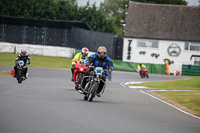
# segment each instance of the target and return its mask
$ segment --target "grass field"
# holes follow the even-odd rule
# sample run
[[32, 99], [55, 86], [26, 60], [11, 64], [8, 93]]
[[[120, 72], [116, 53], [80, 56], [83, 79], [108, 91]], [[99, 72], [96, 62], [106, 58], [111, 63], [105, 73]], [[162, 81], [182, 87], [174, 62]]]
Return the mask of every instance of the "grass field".
[[[41, 67], [58, 68], [71, 68], [71, 63], [72, 59], [68, 58], [58, 57], [60, 58], [56, 57], [43, 56], [35, 55], [30, 55], [30, 56], [32, 60], [31, 65], [28, 67]], [[18, 54], [4, 53], [0, 53], [0, 65], [7, 66], [14, 66], [14, 63], [13, 63], [16, 58], [17, 58]]]
[[194, 90], [192, 91], [166, 91], [152, 92], [152, 94], [157, 96], [183, 109], [195, 115], [200, 116], [200, 76], [191, 76], [186, 78], [193, 78], [189, 80], [183, 80], [169, 81], [155, 82], [138, 84], [135, 86], [146, 86], [154, 90]]
[[[156, 82], [139, 84], [142, 86], [146, 86], [152, 88], [156, 90], [194, 90], [196, 91], [180, 92], [182, 91], [176, 92], [172, 91], [160, 92], [152, 92], [152, 94], [153, 94], [183, 109], [189, 112], [198, 116], [200, 116], [200, 76], [192, 76], [190, 80], [186, 80], [168, 81]], [[32, 62], [30, 67], [40, 67], [61, 68], [71, 68], [71, 61], [72, 59], [67, 58], [42, 56], [36, 55], [30, 55]], [[14, 66], [13, 62], [18, 55], [19, 54], [4, 53], [0, 53], [0, 65], [7, 66]], [[0, 71], [0, 76], [10, 75], [10, 71]]]

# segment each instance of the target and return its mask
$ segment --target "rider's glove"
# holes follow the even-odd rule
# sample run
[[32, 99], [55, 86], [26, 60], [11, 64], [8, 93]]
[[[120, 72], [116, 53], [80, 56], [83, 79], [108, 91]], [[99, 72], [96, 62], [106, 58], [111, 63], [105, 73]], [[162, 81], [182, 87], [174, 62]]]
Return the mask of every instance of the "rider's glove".
[[29, 65], [32, 63], [28, 62], [28, 66]]

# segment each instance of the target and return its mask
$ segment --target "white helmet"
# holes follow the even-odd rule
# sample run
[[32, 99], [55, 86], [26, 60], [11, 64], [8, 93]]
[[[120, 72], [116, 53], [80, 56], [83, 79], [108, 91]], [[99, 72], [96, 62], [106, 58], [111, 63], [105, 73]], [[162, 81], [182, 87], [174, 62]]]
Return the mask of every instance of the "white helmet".
[[87, 56], [89, 52], [88, 48], [84, 47], [83, 49], [82, 47], [81, 53], [83, 57], [86, 57]]
[[21, 51], [21, 55], [25, 56], [27, 52], [25, 49], [22, 49]]

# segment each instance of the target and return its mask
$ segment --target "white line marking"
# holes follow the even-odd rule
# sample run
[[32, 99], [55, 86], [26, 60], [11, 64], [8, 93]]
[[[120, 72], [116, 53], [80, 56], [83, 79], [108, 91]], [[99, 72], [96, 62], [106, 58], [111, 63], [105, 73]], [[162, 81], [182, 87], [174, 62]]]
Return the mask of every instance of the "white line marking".
[[124, 84], [124, 82], [119, 83], [122, 84], [120, 85], [124, 87], [127, 88]]
[[184, 111], [181, 109], [175, 106], [160, 99], [152, 95], [141, 90], [140, 91], [140, 92], [147, 95], [160, 101], [178, 110], [186, 114], [196, 118], [199, 119], [200, 119], [200, 117], [196, 116]]
[[138, 89], [148, 88], [144, 86], [129, 86], [129, 88], [135, 89], [139, 88]]

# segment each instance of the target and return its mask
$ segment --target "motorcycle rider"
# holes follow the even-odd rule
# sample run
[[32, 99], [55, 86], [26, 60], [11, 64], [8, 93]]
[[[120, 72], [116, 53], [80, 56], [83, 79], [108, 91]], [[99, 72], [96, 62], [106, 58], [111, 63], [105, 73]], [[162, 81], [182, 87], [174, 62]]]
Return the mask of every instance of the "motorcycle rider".
[[85, 47], [83, 47], [80, 53], [77, 53], [74, 57], [72, 61], [72, 69], [71, 67], [72, 76], [71, 81], [75, 81], [73, 79], [74, 73], [76, 62], [77, 61], [84, 59], [85, 61], [89, 56], [88, 52], [89, 54], [89, 49]]
[[[108, 57], [106, 48], [102, 46], [101, 46], [97, 49], [97, 53], [94, 54], [89, 57], [86, 61], [86, 66], [88, 66], [92, 64], [92, 66], [99, 67], [103, 67], [103, 69], [107, 69], [107, 74], [108, 76], [112, 74], [111, 73], [114, 67], [111, 59]], [[100, 97], [99, 93], [100, 93], [103, 88], [103, 84], [104, 85], [101, 81], [97, 92], [97, 96]], [[89, 69], [85, 74], [86, 76], [91, 74], [89, 73], [94, 70], [93, 69], [93, 68], [89, 68]], [[106, 81], [106, 77], [101, 78], [105, 81]], [[83, 84], [86, 84], [86, 81], [83, 81]]]
[[[22, 60], [23, 60], [24, 64], [24, 66], [26, 66], [27, 61], [28, 59], [28, 65], [32, 64], [31, 63], [31, 59], [27, 53], [28, 52], [24, 49], [22, 49], [21, 52], [15, 60], [14, 62], [15, 64], [14, 68], [15, 72], [15, 75], [12, 77], [16, 77], [16, 76], [18, 72], [17, 65], [17, 61]], [[24, 76], [24, 78], [28, 78], [26, 76], [26, 74], [28, 70], [28, 69], [29, 68], [25, 67]]]
[[140, 69], [145, 68], [147, 67], [143, 64], [141, 63], [139, 64], [138, 65], [138, 71], [140, 75], [141, 77], [142, 75], [142, 70]]

